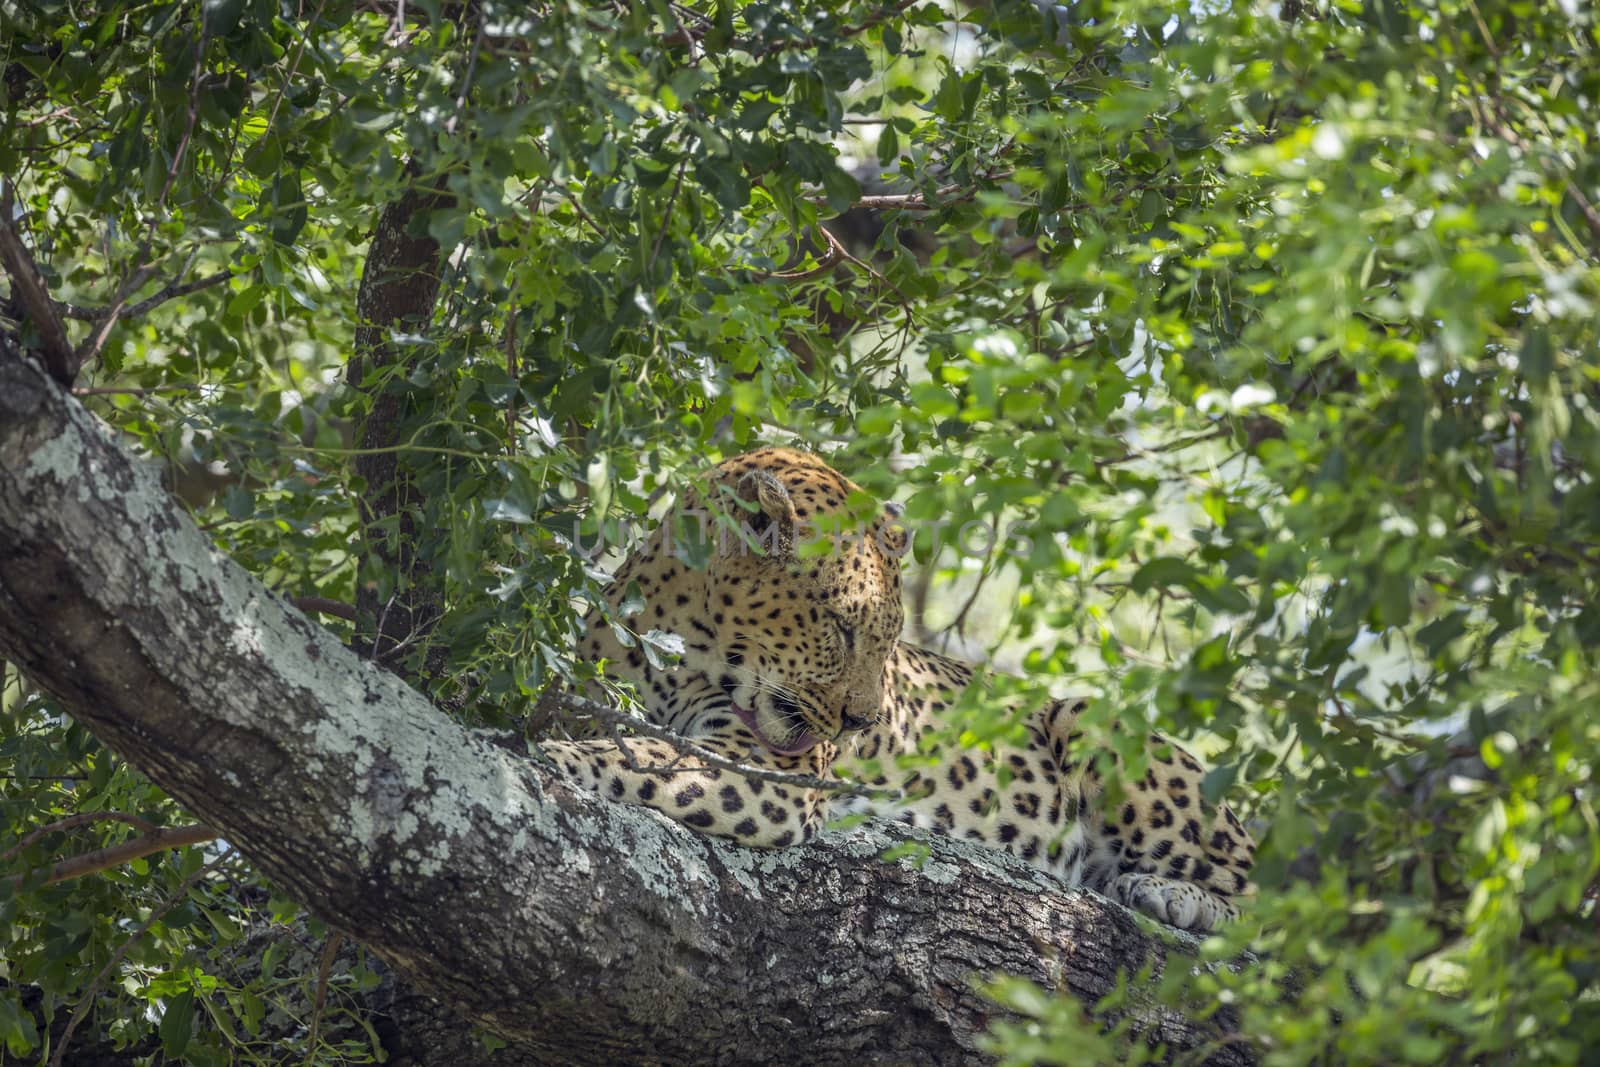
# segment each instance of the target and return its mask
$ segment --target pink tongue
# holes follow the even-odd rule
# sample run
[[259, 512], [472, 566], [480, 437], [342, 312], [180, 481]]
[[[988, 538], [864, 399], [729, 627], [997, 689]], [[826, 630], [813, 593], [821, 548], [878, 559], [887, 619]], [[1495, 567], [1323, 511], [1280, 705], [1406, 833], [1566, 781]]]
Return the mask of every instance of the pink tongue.
[[775, 753], [787, 756], [799, 755], [808, 751], [816, 745], [818, 738], [808, 732], [802, 735], [799, 740], [787, 746], [775, 744], [758, 727], [753, 713], [736, 704], [731, 704], [732, 710], [751, 731], [761, 743]]

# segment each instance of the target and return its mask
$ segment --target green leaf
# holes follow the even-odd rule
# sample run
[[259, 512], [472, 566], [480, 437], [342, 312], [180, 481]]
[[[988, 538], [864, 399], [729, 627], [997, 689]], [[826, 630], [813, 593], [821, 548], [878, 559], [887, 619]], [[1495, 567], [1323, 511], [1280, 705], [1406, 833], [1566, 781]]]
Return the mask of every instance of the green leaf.
[[20, 991], [13, 987], [0, 990], [0, 1035], [11, 1054], [19, 1058], [29, 1055], [39, 1044], [39, 1037], [35, 1023], [30, 1013], [21, 1008]]
[[1182, 560], [1170, 557], [1162, 557], [1142, 565], [1130, 580], [1129, 585], [1133, 592], [1143, 594], [1158, 586], [1176, 585], [1186, 589], [1193, 589], [1199, 585], [1200, 573], [1190, 564]]
[[877, 146], [877, 158], [881, 166], [886, 169], [895, 164], [899, 154], [899, 137], [894, 125], [890, 123], [885, 125], [879, 136]]
[[952, 67], [945, 74], [933, 99], [933, 106], [936, 113], [948, 122], [957, 122], [962, 116], [964, 106], [960, 74]]
[[239, 27], [241, 17], [247, 6], [247, 0], [203, 0], [202, 9], [206, 32], [217, 37], [228, 37]]
[[163, 1001], [163, 1009], [158, 1031], [164, 1054], [171, 1059], [180, 1059], [189, 1045], [194, 1033], [194, 995], [192, 991], [186, 991]]

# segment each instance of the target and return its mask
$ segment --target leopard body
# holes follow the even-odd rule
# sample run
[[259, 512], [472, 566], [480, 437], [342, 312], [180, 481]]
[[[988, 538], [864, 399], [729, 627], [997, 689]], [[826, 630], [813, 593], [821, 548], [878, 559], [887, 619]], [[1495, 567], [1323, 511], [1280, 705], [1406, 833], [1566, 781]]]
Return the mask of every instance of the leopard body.
[[[1023, 714], [1023, 744], [942, 754], [936, 766], [894, 758], [915, 751], [965, 689], [979, 682], [967, 664], [898, 640], [904, 623], [900, 573], [905, 534], [887, 513], [856, 523], [861, 492], [818, 457], [791, 449], [765, 449], [727, 460], [713, 471], [709, 493], [727, 499], [729, 515], [747, 518], [741, 536], [715, 535], [708, 566], [691, 567], [665, 536], [653, 536], [624, 562], [607, 594], [609, 611], [592, 611], [579, 652], [634, 683], [648, 718], [731, 764], [811, 778], [831, 778], [836, 764], [859, 766], [864, 781], [891, 799], [837, 798], [826, 790], [754, 778], [684, 753], [667, 741], [635, 736], [548, 741], [540, 747], [571, 775], [604, 796], [653, 808], [693, 828], [752, 847], [782, 848], [808, 841], [834, 816], [861, 810], [997, 848], [1181, 928], [1207, 930], [1236, 915], [1238, 898], [1246, 893], [1254, 843], [1230, 810], [1203, 802], [1199, 762], [1170, 742], [1151, 734], [1145, 774], [1106, 785], [1077, 741], [1082, 702], [1053, 700]], [[652, 663], [637, 638], [616, 627], [676, 633], [685, 643], [677, 665]], [[826, 551], [814, 555], [799, 548], [806, 529], [833, 531]], [[645, 608], [625, 618], [624, 600], [640, 596]]]

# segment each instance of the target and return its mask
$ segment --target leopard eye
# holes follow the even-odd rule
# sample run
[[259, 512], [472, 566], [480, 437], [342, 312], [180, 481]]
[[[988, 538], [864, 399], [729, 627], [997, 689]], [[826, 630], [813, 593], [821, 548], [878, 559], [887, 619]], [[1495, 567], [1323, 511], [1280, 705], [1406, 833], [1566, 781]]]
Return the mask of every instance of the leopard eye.
[[853, 649], [855, 644], [855, 631], [854, 627], [840, 620], [835, 620], [844, 644], [847, 649]]

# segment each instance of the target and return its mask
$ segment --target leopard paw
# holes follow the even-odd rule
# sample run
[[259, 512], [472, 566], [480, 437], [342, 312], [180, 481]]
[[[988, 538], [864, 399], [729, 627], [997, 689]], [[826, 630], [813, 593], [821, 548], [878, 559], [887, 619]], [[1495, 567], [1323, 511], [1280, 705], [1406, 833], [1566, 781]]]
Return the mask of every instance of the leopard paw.
[[1116, 878], [1111, 885], [1111, 896], [1119, 902], [1178, 928], [1203, 932], [1213, 930], [1223, 923], [1238, 918], [1238, 909], [1233, 903], [1194, 884], [1151, 874], [1127, 873]]

